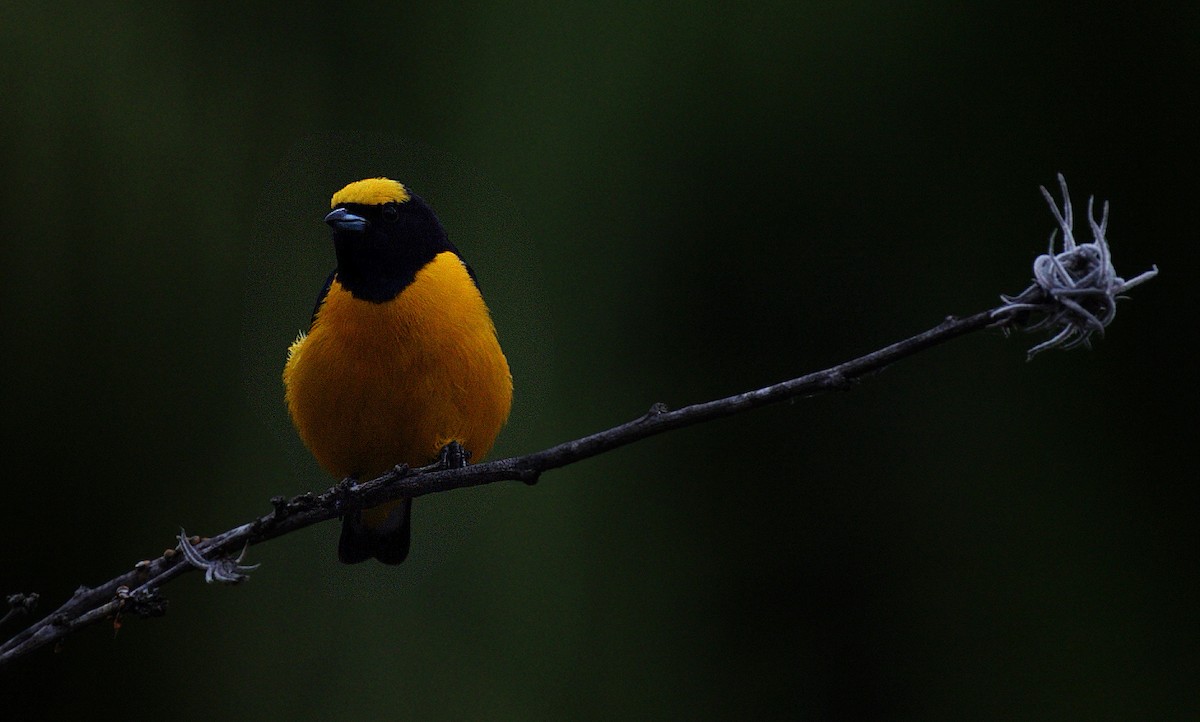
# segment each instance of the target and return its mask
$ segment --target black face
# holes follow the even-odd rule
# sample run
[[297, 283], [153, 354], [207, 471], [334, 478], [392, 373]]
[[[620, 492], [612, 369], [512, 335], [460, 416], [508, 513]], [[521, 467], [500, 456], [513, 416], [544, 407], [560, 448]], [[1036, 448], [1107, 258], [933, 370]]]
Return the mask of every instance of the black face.
[[332, 212], [327, 219], [333, 229], [333, 240], [338, 263], [336, 275], [341, 284], [357, 298], [378, 303], [393, 299], [410, 284], [419, 270], [444, 251], [457, 252], [434, 213], [422, 199], [414, 195], [406, 202], [381, 205], [343, 204], [336, 207], [345, 211], [350, 217], [339, 218]]

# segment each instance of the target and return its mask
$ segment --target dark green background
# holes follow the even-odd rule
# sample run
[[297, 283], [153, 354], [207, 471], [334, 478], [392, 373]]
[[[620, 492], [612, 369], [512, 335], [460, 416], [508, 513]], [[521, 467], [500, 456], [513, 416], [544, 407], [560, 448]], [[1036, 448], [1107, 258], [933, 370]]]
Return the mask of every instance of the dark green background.
[[171, 583], [167, 618], [87, 629], [0, 672], [1, 717], [181, 719], [1193, 719], [1199, 714], [1196, 327], [1200, 11], [1194, 3], [1121, 3], [1122, 9], [1043, 3], [720, 3], [369, 4], [250, 6], [175, 1], [96, 9], [84, 4], [0, 5], [3, 459], [0, 528], [0, 593], [38, 591], [48, 612], [80, 584], [96, 584], [169, 547], [178, 528], [211, 535], [268, 510], [268, 497], [328, 487], [286, 421], [278, 372], [333, 257], [321, 219], [332, 192], [351, 179], [387, 173], [426, 196], [479, 274], [514, 372], [518, 401], [495, 455], [524, 453], [634, 417], [658, 400], [676, 406], [771, 383], [854, 356], [1020, 290], [1054, 223], [1036, 189], [1064, 171], [1080, 205], [1090, 192], [1112, 201], [1110, 235], [1119, 271], [1130, 277], [1158, 262], [1162, 277], [1136, 292], [1095, 350], [1022, 359], [1033, 339], [979, 333], [905, 361], [848, 393], [805, 400], [670, 434], [550, 474], [534, 489], [511, 484], [438, 495], [418, 502], [412, 560], [398, 568], [335, 562], [336, 524], [326, 524], [250, 550], [261, 569], [242, 587], [205, 586], [198, 574]]

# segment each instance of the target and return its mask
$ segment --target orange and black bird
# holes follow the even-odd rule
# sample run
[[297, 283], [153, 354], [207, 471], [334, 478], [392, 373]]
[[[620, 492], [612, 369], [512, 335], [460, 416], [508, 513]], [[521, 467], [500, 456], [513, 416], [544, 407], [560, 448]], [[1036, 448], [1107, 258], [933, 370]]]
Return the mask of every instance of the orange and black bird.
[[[512, 397], [512, 377], [474, 273], [454, 246], [430, 206], [398, 182], [383, 177], [352, 182], [333, 195], [325, 222], [330, 226], [337, 265], [318, 296], [308, 331], [291, 344], [283, 374], [288, 410], [302, 440], [327, 472], [338, 478], [371, 479], [402, 463], [414, 467], [436, 462], [456, 441], [473, 461], [486, 456], [508, 416]], [[338, 551], [341, 562], [356, 563], [373, 557], [386, 564], [400, 564], [409, 553], [411, 498], [406, 498], [344, 515]]]

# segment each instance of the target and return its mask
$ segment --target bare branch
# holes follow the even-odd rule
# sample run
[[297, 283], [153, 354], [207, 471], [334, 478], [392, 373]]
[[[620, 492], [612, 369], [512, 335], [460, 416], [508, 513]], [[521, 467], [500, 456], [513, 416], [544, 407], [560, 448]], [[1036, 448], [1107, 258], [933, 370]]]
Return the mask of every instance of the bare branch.
[[[133, 569], [94, 588], [81, 587], [61, 607], [0, 645], [0, 666], [95, 622], [110, 618], [118, 625], [123, 615], [156, 616], [165, 613], [166, 601], [158, 591], [174, 578], [194, 569], [203, 569], [208, 582], [240, 583], [258, 565], [241, 565], [247, 548], [303, 528], [402, 497], [413, 497], [504, 481], [535, 483], [542, 474], [654, 435], [782, 401], [850, 388], [855, 381], [906, 357], [983, 328], [1034, 330], [1049, 327], [1055, 337], [1033, 349], [1030, 354], [1054, 344], [1086, 346], [1092, 331], [1101, 331], [1114, 317], [1116, 296], [1153, 276], [1152, 271], [1125, 282], [1113, 272], [1105, 238], [1107, 207], [1098, 223], [1089, 211], [1089, 219], [1096, 241], [1080, 244], [1072, 237], [1072, 212], [1067, 197], [1061, 213], [1043, 188], [1061, 229], [1067, 250], [1056, 256], [1052, 248], [1034, 263], [1035, 284], [1017, 296], [1005, 298], [1002, 306], [961, 318], [949, 317], [929, 330], [841, 364], [780, 383], [712, 401], [672, 410], [656, 403], [646, 414], [623, 424], [534, 453], [451, 469], [439, 464], [414, 470], [404, 466], [362, 484], [348, 478], [319, 494], [307, 493], [288, 499], [281, 496], [272, 499], [273, 511], [205, 540], [180, 534], [177, 547], [155, 559], [138, 562]], [[28, 595], [12, 595], [9, 605], [28, 607]], [[1044, 317], [1031, 325], [1027, 320], [1031, 314]]]
[[80, 587], [63, 606], [0, 646], [0, 666], [88, 625], [123, 613], [149, 617], [162, 611], [157, 590], [173, 579], [193, 569], [204, 569], [208, 577], [226, 581], [241, 580], [250, 568], [237, 565], [245, 548], [339, 516], [348, 511], [371, 507], [393, 498], [418, 496], [504, 481], [535, 483], [541, 474], [660, 433], [789, 399], [849, 388], [853, 381], [909, 355], [995, 323], [990, 310], [964, 318], [949, 318], [930, 330], [842, 364], [767, 387], [713, 401], [671, 410], [657, 403], [646, 414], [618, 426], [527, 455], [486, 462], [455, 469], [398, 467], [378, 478], [361, 483], [347, 479], [319, 494], [306, 493], [285, 501], [282, 497], [273, 498], [274, 511], [197, 543], [181, 535], [178, 551], [136, 564], [134, 569], [94, 588]]

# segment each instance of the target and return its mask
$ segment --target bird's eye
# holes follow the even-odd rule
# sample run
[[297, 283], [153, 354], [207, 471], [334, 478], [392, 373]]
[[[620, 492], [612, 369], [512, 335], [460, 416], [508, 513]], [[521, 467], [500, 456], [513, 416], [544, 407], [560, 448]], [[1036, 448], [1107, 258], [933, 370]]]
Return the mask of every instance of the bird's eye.
[[382, 207], [381, 216], [384, 221], [391, 223], [397, 221], [399, 217], [399, 209], [395, 203], [387, 203]]

